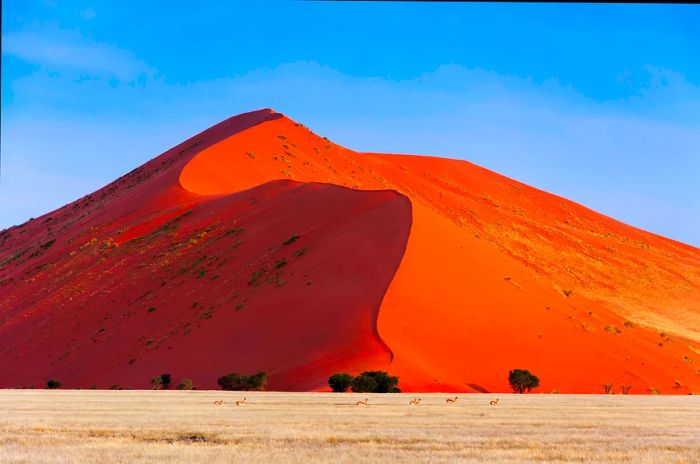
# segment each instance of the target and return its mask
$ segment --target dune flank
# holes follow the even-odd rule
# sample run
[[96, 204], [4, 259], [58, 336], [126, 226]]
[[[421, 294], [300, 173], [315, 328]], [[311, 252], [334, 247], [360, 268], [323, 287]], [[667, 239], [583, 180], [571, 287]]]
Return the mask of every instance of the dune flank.
[[560, 197], [536, 189], [464, 161], [432, 157], [354, 152], [335, 144], [277, 112], [262, 110], [234, 117], [194, 137], [97, 192], [59, 210], [0, 233], [0, 350], [9, 362], [0, 367], [0, 382], [7, 386], [41, 384], [49, 377], [62, 378], [67, 386], [118, 383], [143, 388], [152, 375], [168, 370], [211, 388], [222, 373], [238, 370], [271, 372], [270, 388], [298, 390], [324, 389], [329, 372], [383, 369], [399, 376], [403, 391], [508, 391], [507, 374], [511, 368], [529, 368], [541, 378], [540, 391], [598, 393], [605, 383], [632, 385], [632, 393], [686, 393], [700, 390], [700, 253], [698, 249], [631, 227]]

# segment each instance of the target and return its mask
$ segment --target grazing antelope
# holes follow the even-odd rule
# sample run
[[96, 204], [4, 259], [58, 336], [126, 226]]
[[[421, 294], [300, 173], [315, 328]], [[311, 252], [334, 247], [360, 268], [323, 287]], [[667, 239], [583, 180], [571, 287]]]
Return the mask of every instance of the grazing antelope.
[[446, 404], [455, 404], [458, 399], [458, 397], [456, 396], [453, 398], [447, 398], [446, 400]]
[[213, 403], [213, 404], [218, 405], [222, 405], [224, 401], [225, 400], [215, 400]]
[[494, 400], [491, 400], [489, 404], [492, 405], [498, 405], [499, 400], [498, 398]]
[[366, 405], [368, 404], [368, 400], [367, 397], [364, 401], [360, 401], [356, 402], [356, 406], [362, 405]]
[[419, 405], [421, 400], [421, 398], [414, 398], [408, 403], [411, 405]]
[[236, 406], [238, 406], [246, 403], [247, 399], [246, 400], [245, 396], [243, 400], [237, 400], [235, 403]]

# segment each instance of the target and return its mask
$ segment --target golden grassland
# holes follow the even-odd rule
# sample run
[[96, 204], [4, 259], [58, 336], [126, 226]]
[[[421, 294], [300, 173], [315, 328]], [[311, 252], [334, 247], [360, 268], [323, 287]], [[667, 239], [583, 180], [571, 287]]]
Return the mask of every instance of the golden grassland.
[[[432, 463], [473, 462], [499, 463], [552, 461], [586, 463], [700, 463], [700, 396], [545, 395], [465, 394], [453, 405], [446, 405], [447, 394], [360, 394], [194, 391], [11, 390], [1, 390], [0, 395], [0, 463], [62, 463], [217, 462], [276, 463], [300, 462], [367, 463], [421, 462]], [[419, 406], [408, 405], [413, 397], [423, 398]], [[368, 406], [355, 406], [356, 400], [368, 398]], [[234, 401], [247, 397], [247, 403], [236, 407]], [[498, 406], [489, 405], [490, 400], [500, 398]]]

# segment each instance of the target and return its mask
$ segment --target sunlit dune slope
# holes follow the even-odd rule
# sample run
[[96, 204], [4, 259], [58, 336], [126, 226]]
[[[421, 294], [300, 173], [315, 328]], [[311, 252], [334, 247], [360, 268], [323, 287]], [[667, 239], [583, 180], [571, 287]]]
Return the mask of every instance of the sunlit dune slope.
[[162, 370], [190, 378], [203, 387], [213, 387], [217, 376], [230, 371], [270, 371], [270, 388], [303, 390], [323, 388], [330, 372], [382, 369], [399, 376], [403, 391], [506, 391], [508, 370], [527, 367], [541, 377], [540, 391], [602, 392], [601, 383], [632, 384], [632, 392], [686, 393], [700, 390], [700, 250], [636, 229], [568, 201], [463, 161], [430, 157], [357, 153], [315, 135], [304, 126], [268, 109], [236, 116], [196, 136], [95, 193], [61, 209], [0, 234], [0, 355], [0, 386], [41, 384], [49, 377], [61, 378], [67, 385], [114, 384], [141, 387]]

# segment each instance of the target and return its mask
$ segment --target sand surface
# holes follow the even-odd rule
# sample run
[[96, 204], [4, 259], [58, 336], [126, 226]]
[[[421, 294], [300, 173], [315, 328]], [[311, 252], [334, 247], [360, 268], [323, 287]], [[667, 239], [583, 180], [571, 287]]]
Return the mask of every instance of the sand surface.
[[[0, 391], [0, 462], [25, 463], [104, 463], [187, 462], [310, 463], [331, 462], [348, 463], [367, 462], [445, 463], [462, 462], [515, 463], [548, 462], [573, 463], [694, 463], [700, 461], [700, 402], [697, 397], [681, 396], [533, 395], [462, 395], [454, 405], [445, 404], [446, 394], [355, 395], [351, 394], [124, 391], [82, 391]], [[417, 395], [423, 399], [419, 406], [409, 406], [408, 401]], [[232, 403], [246, 396], [248, 403], [237, 407]], [[355, 406], [356, 400], [368, 398], [368, 406]], [[498, 407], [488, 404], [498, 396]], [[213, 401], [224, 399], [222, 406], [213, 405]]]

